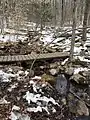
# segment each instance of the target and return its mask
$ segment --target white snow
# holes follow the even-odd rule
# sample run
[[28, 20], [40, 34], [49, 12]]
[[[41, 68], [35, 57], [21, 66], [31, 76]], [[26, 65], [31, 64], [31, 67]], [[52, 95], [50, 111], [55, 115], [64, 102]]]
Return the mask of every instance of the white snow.
[[90, 33], [87, 33], [87, 37], [90, 38]]
[[61, 65], [65, 65], [65, 64], [69, 59], [70, 58], [66, 58], [61, 64]]
[[13, 89], [17, 87], [18, 83], [14, 83], [16, 84], [10, 85], [12, 86], [8, 88], [8, 91], [11, 92], [12, 90]]
[[0, 41], [5, 42], [10, 41], [14, 42], [18, 42], [18, 40], [25, 41], [23, 40], [27, 39], [27, 37], [23, 35], [18, 35], [18, 39], [17, 40], [17, 35], [10, 34], [6, 34], [6, 36], [5, 34], [3, 38], [3, 35], [0, 35]]
[[38, 106], [37, 107], [29, 108], [27, 108], [27, 111], [30, 112], [42, 112], [42, 107]]
[[34, 84], [36, 83], [32, 80], [31, 79], [29, 83], [33, 85]]
[[21, 75], [25, 72], [21, 70], [17, 72], [17, 75]]
[[9, 104], [11, 102], [6, 102], [8, 101], [4, 99], [6, 98], [4, 97], [0, 99], [0, 104]]
[[11, 112], [11, 114], [9, 118], [11, 120], [30, 120], [30, 117], [28, 115], [22, 114], [22, 115], [18, 112]]
[[79, 67], [81, 68], [75, 68], [74, 70], [74, 74], [77, 74], [81, 71], [89, 71], [87, 70], [89, 69], [85, 68]]
[[74, 47], [74, 52], [76, 53], [80, 53], [81, 51], [81, 49], [86, 50], [87, 48], [88, 47], [84, 47], [80, 46], [81, 47]]
[[36, 76], [30, 79], [34, 80], [41, 80], [41, 77], [40, 76]]
[[19, 111], [20, 109], [21, 108], [15, 105], [12, 107], [12, 112], [14, 110]]
[[9, 78], [13, 78], [17, 76], [16, 75], [11, 73], [6, 73], [1, 70], [0, 71], [0, 78], [2, 82], [10, 82], [12, 80]]
[[[25, 96], [23, 98], [27, 100], [29, 105], [31, 102], [38, 104], [37, 105], [40, 105], [36, 107], [31, 108], [33, 107], [29, 107], [27, 110], [27, 111], [32, 112], [32, 111], [35, 112], [39, 112], [37, 111], [42, 112], [42, 108], [44, 110], [49, 114], [47, 105], [48, 105], [50, 101], [53, 105], [58, 105], [59, 107], [59, 104], [51, 97], [47, 98], [49, 97], [43, 96], [41, 94], [37, 94], [31, 93], [28, 91], [27, 91]], [[43, 104], [41, 103], [44, 102], [46, 106], [42, 106]], [[40, 103], [38, 103], [38, 102], [39, 102]], [[42, 104], [42, 105], [41, 105], [41, 104]]]
[[25, 71], [25, 76], [26, 76], [30, 73], [28, 71]]
[[36, 103], [39, 99], [39, 101], [45, 101], [46, 103], [50, 102], [54, 104], [54, 105], [58, 105], [57, 101], [56, 103], [55, 101], [52, 97], [48, 98], [46, 96], [42, 96], [41, 98], [41, 94], [36, 94], [36, 95], [33, 93], [29, 93], [31, 92], [27, 91], [25, 96], [24, 97], [28, 102], [29, 105], [31, 100], [32, 102]]
[[56, 110], [53, 106], [52, 111], [54, 114], [56, 111]]
[[90, 60], [84, 58], [84, 56], [76, 56], [73, 58], [78, 59], [81, 61], [87, 62], [88, 63], [89, 62], [90, 64]]

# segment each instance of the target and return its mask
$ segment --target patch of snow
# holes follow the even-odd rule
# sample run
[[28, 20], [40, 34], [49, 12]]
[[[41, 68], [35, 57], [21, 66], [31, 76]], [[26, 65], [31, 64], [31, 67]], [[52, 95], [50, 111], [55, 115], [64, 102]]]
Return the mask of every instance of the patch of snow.
[[41, 80], [41, 77], [40, 76], [36, 76], [30, 79], [34, 80]]
[[54, 32], [53, 34], [50, 30], [49, 33], [47, 30], [44, 36], [43, 34], [40, 39], [40, 41], [43, 41], [44, 43], [45, 44], [50, 43], [54, 38], [53, 39]]
[[88, 62], [90, 63], [90, 60], [84, 58], [84, 56], [76, 56], [73, 58], [78, 59], [81, 61], [89, 63]]
[[32, 80], [31, 79], [29, 83], [33, 85], [34, 84], [36, 83]]
[[28, 71], [25, 71], [25, 76], [26, 76], [30, 73]]
[[47, 105], [46, 107], [42, 107], [49, 115], [50, 113], [48, 111]]
[[19, 71], [18, 70], [17, 75], [21, 75], [25, 72], [23, 71]]
[[70, 44], [72, 42], [68, 39], [65, 40], [65, 45], [68, 44]]
[[56, 38], [53, 43], [56, 43], [61, 41], [65, 39], [64, 37], [58, 37], [60, 38]]
[[17, 87], [18, 83], [16, 83], [9, 88], [8, 89], [9, 92], [13, 91], [11, 90]]
[[64, 52], [69, 52], [70, 51], [70, 47], [67, 47], [67, 48], [62, 51]]
[[69, 59], [70, 58], [66, 58], [61, 64], [61, 65], [65, 65], [65, 64]]
[[12, 80], [9, 78], [13, 78], [17, 76], [16, 75], [11, 73], [6, 73], [1, 70], [0, 71], [0, 78], [2, 82], [10, 82]]
[[42, 86], [43, 87], [45, 87], [47, 85], [43, 83]]
[[77, 74], [81, 71], [88, 71], [88, 69], [86, 68], [81, 68], [83, 67], [79, 68], [75, 68], [74, 70], [74, 74]]
[[4, 96], [1, 100], [0, 98], [0, 104], [8, 104], [11, 103], [6, 101], [8, 100], [5, 100]]
[[56, 110], [53, 106], [52, 111], [54, 114], [56, 111]]
[[8, 72], [12, 72], [14, 71], [10, 68], [9, 67]]
[[6, 34], [6, 36], [5, 34], [3, 38], [3, 35], [0, 35], [0, 41], [5, 42], [10, 41], [14, 42], [18, 42], [18, 40], [21, 40], [23, 42], [26, 38], [27, 40], [27, 37], [23, 35], [18, 35], [18, 39], [17, 40], [17, 35], [10, 34]]
[[42, 112], [42, 107], [38, 106], [35, 108], [36, 107], [31, 108], [27, 108], [27, 111], [30, 112]]
[[22, 114], [21, 116], [21, 113], [15, 112], [11, 112], [11, 114], [9, 118], [9, 119], [14, 120], [30, 120], [30, 117], [28, 115]]
[[14, 110], [19, 111], [20, 109], [21, 108], [15, 105], [12, 107], [12, 112]]
[[[47, 106], [45, 107], [38, 106], [35, 108], [36, 107], [31, 108], [27, 108], [27, 111], [30, 112], [36, 112], [34, 113], [38, 112], [42, 112], [44, 109], [49, 115], [50, 113], [48, 111], [48, 107]], [[55, 108], [54, 111], [56, 111]]]
[[9, 118], [12, 120], [18, 120], [21, 115], [20, 113], [16, 114], [13, 112], [11, 112], [11, 116]]
[[87, 33], [87, 37], [90, 38], [90, 33]]
[[41, 98], [41, 94], [36, 94], [36, 95], [32, 93], [31, 93], [28, 91], [27, 91], [25, 96], [24, 97], [28, 102], [29, 105], [31, 100], [32, 102], [36, 103], [38, 101], [43, 101], [47, 103], [48, 104], [50, 102], [55, 105], [60, 105], [56, 102], [55, 101], [52, 97], [48, 98], [46, 96], [42, 96]]
[[86, 50], [87, 48], [88, 47], [84, 47], [80, 46], [81, 47], [74, 47], [74, 52], [76, 53], [80, 53], [81, 51], [81, 49]]

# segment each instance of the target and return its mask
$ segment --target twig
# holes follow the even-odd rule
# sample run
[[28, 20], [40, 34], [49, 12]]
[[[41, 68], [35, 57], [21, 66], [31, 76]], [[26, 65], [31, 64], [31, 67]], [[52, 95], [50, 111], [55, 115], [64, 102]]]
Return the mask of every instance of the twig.
[[90, 106], [90, 104], [86, 102], [86, 101], [81, 98], [75, 93], [71, 90], [69, 92], [72, 94], [78, 99], [84, 102], [85, 102], [85, 103], [89, 108]]

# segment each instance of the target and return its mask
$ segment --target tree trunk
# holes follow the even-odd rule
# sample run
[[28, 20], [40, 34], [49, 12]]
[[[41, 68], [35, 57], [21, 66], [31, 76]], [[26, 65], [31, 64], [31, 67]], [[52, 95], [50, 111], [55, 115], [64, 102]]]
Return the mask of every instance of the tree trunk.
[[73, 18], [71, 19], [73, 19], [72, 32], [71, 47], [70, 52], [70, 61], [72, 61], [74, 52], [74, 48], [75, 40], [75, 34], [76, 22], [76, 18], [75, 20], [76, 16], [75, 18], [76, 13], [75, 15], [76, 11], [76, 0], [73, 0], [73, 14], [72, 12], [73, 16], [72, 14]]
[[86, 0], [85, 5], [84, 17], [83, 22], [83, 27], [82, 40], [82, 44], [84, 44], [84, 41], [88, 40], [87, 39], [86, 33], [87, 29], [87, 23], [89, 10], [90, 4], [90, 0]]
[[63, 26], [64, 22], [64, 0], [62, 0], [62, 5], [61, 18], [61, 28]]

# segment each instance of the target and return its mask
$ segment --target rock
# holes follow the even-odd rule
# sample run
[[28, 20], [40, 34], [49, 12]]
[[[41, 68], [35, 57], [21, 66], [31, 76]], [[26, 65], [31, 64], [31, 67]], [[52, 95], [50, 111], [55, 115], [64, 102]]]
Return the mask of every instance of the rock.
[[71, 75], [74, 73], [74, 69], [75, 68], [66, 66], [65, 71], [66, 74]]
[[73, 80], [79, 84], [88, 84], [88, 82], [86, 78], [86, 77], [83, 76], [79, 74], [75, 74], [69, 78], [71, 79], [69, 80]]
[[40, 69], [44, 69], [46, 67], [44, 66], [40, 66]]
[[54, 84], [55, 82], [55, 77], [51, 76], [53, 75], [44, 74], [41, 76], [41, 80], [46, 81], [44, 82], [49, 82], [50, 84]]
[[59, 70], [57, 69], [51, 69], [48, 71], [52, 74], [50, 75], [54, 75], [58, 74]]
[[58, 64], [57, 66], [57, 63], [51, 63], [50, 66], [51, 70], [53, 68], [57, 68]]
[[67, 91], [68, 91], [67, 86], [68, 86], [68, 82], [64, 75], [65, 74], [61, 74], [57, 76], [56, 81], [56, 90], [62, 95], [66, 95]]
[[89, 116], [89, 110], [86, 105], [84, 101], [76, 99], [72, 94], [69, 94], [68, 99], [69, 102], [68, 103], [69, 108], [70, 112], [76, 114], [76, 115], [80, 115], [81, 116], [82, 115]]
[[85, 104], [85, 102], [80, 100], [77, 102], [77, 113], [78, 115], [82, 115], [89, 116], [89, 110]]
[[72, 113], [76, 114], [77, 108], [76, 109], [77, 104], [75, 103], [77, 103], [77, 99], [71, 94], [69, 94], [68, 97], [68, 101], [69, 111]]

